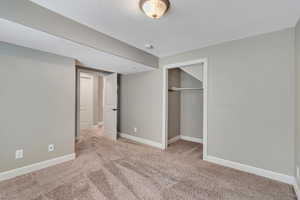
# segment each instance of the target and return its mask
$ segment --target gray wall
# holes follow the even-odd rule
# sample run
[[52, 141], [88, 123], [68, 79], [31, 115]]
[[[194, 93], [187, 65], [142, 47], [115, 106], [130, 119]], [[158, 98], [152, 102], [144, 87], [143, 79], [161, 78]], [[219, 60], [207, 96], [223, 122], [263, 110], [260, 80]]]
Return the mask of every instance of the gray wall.
[[104, 91], [104, 80], [103, 76], [98, 76], [98, 95], [99, 93], [98, 102], [99, 110], [98, 115], [99, 119], [98, 117], [98, 122], [103, 122], [103, 105], [104, 97], [103, 99], [104, 95], [103, 93]]
[[[168, 139], [170, 139], [180, 135], [180, 122], [181, 112], [180, 114], [181, 108], [181, 97], [180, 92], [174, 91], [169, 91], [168, 94]], [[179, 69], [171, 69], [169, 70], [168, 71], [168, 86], [169, 88], [174, 87], [180, 87], [181, 83], [181, 70]]]
[[109, 36], [96, 31], [88, 27], [49, 10], [27, 0], [2, 0], [0, 8], [0, 18], [15, 22], [41, 31], [79, 43], [96, 49], [102, 51], [115, 55], [156, 68], [158, 67], [158, 59], [157, 57]]
[[[295, 147], [295, 165], [296, 163], [295, 169], [298, 167], [300, 167], [300, 20], [299, 20], [296, 26], [295, 31], [295, 47], [296, 73], [296, 128]], [[297, 180], [300, 187], [300, 180], [298, 179]]]
[[[147, 139], [157, 142], [161, 143], [162, 138], [161, 131], [162, 129], [161, 124], [162, 118], [161, 114], [162, 110], [162, 79], [160, 70], [155, 70], [155, 71], [126, 75], [121, 75], [120, 86], [120, 97], [121, 95], [120, 104], [120, 132]], [[138, 129], [137, 133], [134, 133], [134, 127], [137, 127]]]
[[[74, 60], [25, 48], [9, 45], [4, 43], [0, 43], [0, 58], [1, 62], [0, 71], [0, 133], [1, 137], [0, 142], [0, 172], [17, 168], [27, 165], [61, 156], [74, 153], [75, 115], [75, 73]], [[15, 151], [18, 149], [24, 149], [24, 158], [19, 160], [15, 160]], [[48, 144], [55, 144], [55, 152], [48, 153]]]
[[103, 76], [99, 75], [99, 74], [94, 72], [93, 74], [94, 76], [94, 85], [93, 89], [94, 89], [93, 93], [94, 97], [94, 104], [93, 102], [94, 108], [93, 114], [94, 116], [94, 125], [96, 125], [100, 122], [103, 122]]
[[[294, 72], [294, 28], [257, 36], [225, 43], [164, 58], [160, 60], [160, 66], [172, 63], [187, 61], [207, 57], [209, 62], [208, 73], [208, 154], [224, 159], [289, 175], [294, 175], [294, 114], [295, 104], [294, 85], [295, 81]], [[140, 132], [137, 136], [160, 142], [162, 137], [162, 69], [151, 72], [122, 76], [122, 101], [121, 131], [132, 135], [132, 126], [138, 125]]]
[[[185, 90], [187, 91], [182, 91], [180, 92], [181, 96], [181, 106], [180, 130], [180, 134], [183, 136], [187, 136], [197, 138], [203, 138], [203, 95], [202, 91], [196, 90]], [[202, 88], [202, 82], [183, 71], [181, 71], [181, 87], [186, 88]], [[199, 65], [198, 68], [200, 68]]]

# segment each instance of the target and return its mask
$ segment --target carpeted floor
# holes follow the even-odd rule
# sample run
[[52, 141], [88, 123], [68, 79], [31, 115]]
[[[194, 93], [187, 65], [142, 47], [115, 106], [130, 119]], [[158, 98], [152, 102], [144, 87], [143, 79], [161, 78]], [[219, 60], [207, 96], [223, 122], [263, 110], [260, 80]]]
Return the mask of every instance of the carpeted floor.
[[292, 186], [253, 175], [209, 163], [202, 160], [202, 146], [195, 143], [180, 141], [173, 144], [164, 152], [157, 149], [142, 145], [123, 139], [113, 142], [101, 136], [101, 131], [88, 130], [82, 133], [82, 137], [76, 147], [77, 158], [75, 160], [0, 183], [0, 200], [137, 200], [242, 200], [296, 200]]

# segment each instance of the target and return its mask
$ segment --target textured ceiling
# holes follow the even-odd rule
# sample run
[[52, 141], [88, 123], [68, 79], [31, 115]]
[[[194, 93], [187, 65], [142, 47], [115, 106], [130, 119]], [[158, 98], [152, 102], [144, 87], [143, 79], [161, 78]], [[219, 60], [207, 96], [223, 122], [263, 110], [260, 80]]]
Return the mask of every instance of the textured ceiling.
[[[172, 7], [170, 11], [166, 16], [159, 20], [148, 19], [139, 9], [137, 0], [36, 0], [31, 1], [58, 13], [125, 42], [139, 48], [161, 57], [178, 53], [222, 42], [274, 31], [294, 26], [300, 14], [300, 0], [229, 0], [225, 1], [215, 0], [171, 0]], [[149, 50], [144, 47], [146, 43], [150, 43], [154, 45], [155, 49]]]

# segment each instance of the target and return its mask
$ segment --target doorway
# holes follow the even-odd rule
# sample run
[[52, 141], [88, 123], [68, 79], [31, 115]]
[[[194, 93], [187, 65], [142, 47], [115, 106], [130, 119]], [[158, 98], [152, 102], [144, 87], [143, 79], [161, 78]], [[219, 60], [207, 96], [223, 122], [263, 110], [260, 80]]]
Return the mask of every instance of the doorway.
[[102, 117], [103, 119], [103, 80], [102, 76], [98, 75], [94, 73], [84, 72], [80, 72], [80, 76], [79, 74], [80, 80], [79, 79], [80, 83], [79, 82], [80, 88], [80, 110], [79, 108], [80, 116], [80, 130], [88, 129], [89, 128], [96, 127], [99, 125], [103, 124]]
[[[207, 88], [207, 59], [202, 59], [181, 63], [177, 63], [169, 65], [163, 67], [163, 111], [162, 144], [164, 149], [167, 149], [169, 144], [180, 139], [194, 142], [203, 143], [203, 159], [205, 159], [207, 155]], [[189, 76], [193, 76], [193, 78], [186, 78]]]
[[118, 102], [117, 81], [117, 74], [109, 72], [80, 67], [76, 66], [76, 139], [77, 141], [84, 137], [91, 137], [87, 134], [92, 134], [96, 136], [102, 136], [107, 137], [113, 140], [117, 140], [117, 122], [118, 110], [119, 110], [117, 106]]

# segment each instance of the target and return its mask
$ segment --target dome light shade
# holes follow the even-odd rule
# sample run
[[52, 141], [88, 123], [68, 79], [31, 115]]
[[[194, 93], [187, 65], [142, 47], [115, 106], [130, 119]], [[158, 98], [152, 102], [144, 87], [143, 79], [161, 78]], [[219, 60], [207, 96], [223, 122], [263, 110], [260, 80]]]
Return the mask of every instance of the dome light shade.
[[158, 19], [162, 17], [168, 10], [170, 6], [170, 4], [169, 0], [140, 0], [140, 7], [143, 12], [149, 17], [154, 19]]

